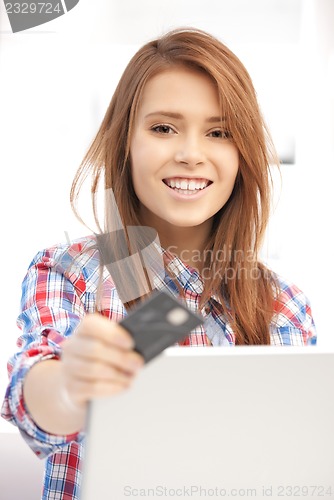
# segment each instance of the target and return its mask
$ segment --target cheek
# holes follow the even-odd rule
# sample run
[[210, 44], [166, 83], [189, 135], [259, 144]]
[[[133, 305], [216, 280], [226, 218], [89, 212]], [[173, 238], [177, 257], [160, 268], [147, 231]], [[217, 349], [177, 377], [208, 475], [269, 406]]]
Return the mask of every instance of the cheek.
[[145, 153], [144, 148], [139, 141], [134, 138], [131, 142], [130, 147], [130, 154], [131, 174], [135, 189], [144, 173], [146, 163], [145, 160]]
[[144, 173], [149, 171], [152, 167], [152, 159], [156, 157], [156, 152], [153, 151], [151, 146], [148, 141], [138, 140], [134, 140], [131, 144], [130, 149], [130, 153], [131, 165], [132, 173], [138, 176], [140, 173]]
[[140, 167], [142, 163], [142, 161], [141, 159], [143, 155], [142, 154], [141, 148], [137, 146], [134, 144], [135, 148], [131, 146], [130, 150], [130, 154], [131, 168], [132, 172], [137, 172]]
[[221, 170], [223, 177], [228, 178], [234, 182], [236, 178], [239, 168], [239, 154], [238, 150], [235, 146], [231, 144], [225, 149], [223, 159], [222, 165], [223, 165]]
[[131, 173], [133, 188], [138, 198], [142, 203], [142, 199], [147, 193], [147, 182], [148, 176], [149, 166], [145, 152], [145, 147], [138, 148], [130, 149], [130, 157]]
[[138, 162], [136, 157], [130, 150], [130, 166], [131, 176], [133, 188], [138, 198], [138, 178], [140, 178], [140, 174], [138, 172]]

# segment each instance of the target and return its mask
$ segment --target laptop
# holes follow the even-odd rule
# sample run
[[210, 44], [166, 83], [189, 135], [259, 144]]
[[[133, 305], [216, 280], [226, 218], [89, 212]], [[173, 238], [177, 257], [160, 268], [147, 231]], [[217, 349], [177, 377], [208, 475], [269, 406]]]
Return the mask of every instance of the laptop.
[[81, 500], [96, 498], [107, 500], [121, 500], [127, 498], [189, 498], [194, 499], [228, 497], [334, 499], [334, 352], [321, 350], [317, 346], [301, 347], [250, 346], [232, 347], [172, 347], [167, 349], [143, 368], [129, 390], [114, 397], [91, 401], [87, 423]]

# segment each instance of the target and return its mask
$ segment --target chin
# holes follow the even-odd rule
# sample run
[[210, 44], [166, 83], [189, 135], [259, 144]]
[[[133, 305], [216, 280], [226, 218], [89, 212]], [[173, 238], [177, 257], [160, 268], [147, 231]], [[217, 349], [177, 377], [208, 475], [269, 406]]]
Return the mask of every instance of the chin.
[[173, 220], [169, 221], [170, 224], [177, 227], [182, 228], [189, 228], [199, 226], [206, 222], [206, 218], [205, 220], [197, 220], [199, 219], [193, 220], [189, 220], [189, 217], [188, 219], [180, 220], [181, 219]]

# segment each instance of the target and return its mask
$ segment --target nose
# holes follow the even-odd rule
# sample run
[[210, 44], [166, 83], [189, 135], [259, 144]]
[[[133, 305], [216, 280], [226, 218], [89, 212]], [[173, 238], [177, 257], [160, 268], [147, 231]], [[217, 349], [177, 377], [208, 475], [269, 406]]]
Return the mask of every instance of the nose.
[[178, 142], [176, 151], [175, 152], [175, 162], [189, 165], [190, 167], [202, 164], [205, 160], [205, 156], [204, 147], [200, 139], [193, 135], [184, 137], [184, 138]]

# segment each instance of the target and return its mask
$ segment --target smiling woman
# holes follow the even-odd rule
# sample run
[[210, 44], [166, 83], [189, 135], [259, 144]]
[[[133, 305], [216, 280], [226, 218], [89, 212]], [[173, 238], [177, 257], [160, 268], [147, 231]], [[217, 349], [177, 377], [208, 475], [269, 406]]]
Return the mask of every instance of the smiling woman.
[[[316, 336], [309, 302], [301, 291], [266, 267], [259, 259], [259, 250], [268, 220], [270, 201], [270, 183], [269, 166], [277, 160], [262, 118], [251, 79], [239, 59], [221, 42], [203, 31], [189, 28], [175, 30], [143, 46], [130, 61], [122, 76], [97, 134], [91, 145], [73, 182], [71, 197], [73, 209], [84, 179], [91, 174], [94, 213], [98, 221], [96, 194], [101, 181], [106, 193], [112, 192], [117, 205], [105, 205], [104, 221], [99, 225], [109, 231], [109, 224], [118, 210], [124, 227], [145, 225], [155, 229], [159, 237], [159, 253], [163, 258], [164, 267], [160, 285], [181, 298], [190, 309], [203, 316], [203, 324], [191, 331], [179, 346], [233, 346], [242, 344], [305, 345], [315, 342]], [[95, 235], [41, 251], [33, 259], [23, 283], [22, 310], [18, 322], [22, 330], [20, 349], [8, 362], [10, 379], [2, 411], [3, 417], [18, 426], [22, 435], [38, 456], [47, 458], [43, 498], [79, 499], [84, 426], [88, 402], [92, 399], [117, 394], [129, 387], [143, 364], [143, 359], [134, 349], [133, 341], [128, 332], [118, 324], [133, 304], [120, 300], [120, 289], [110, 276], [102, 273]], [[115, 233], [110, 233], [112, 248], [120, 251]], [[132, 277], [125, 272], [120, 283], [126, 287]], [[130, 251], [119, 256], [126, 261], [134, 257]], [[146, 265], [145, 272], [154, 275], [154, 269]]]
[[[269, 164], [279, 163], [260, 111], [251, 78], [240, 60], [221, 42], [203, 31], [191, 29], [179, 29], [143, 46], [132, 59], [122, 75], [98, 133], [79, 170], [72, 189], [72, 201], [76, 198], [82, 179], [90, 171], [93, 175], [92, 191], [96, 191], [101, 178], [106, 189], [112, 189], [124, 226], [149, 224], [157, 230], [165, 251], [171, 245], [178, 247], [177, 256], [186, 248], [197, 249], [204, 253], [210, 249], [213, 256], [223, 248], [232, 249], [231, 258], [223, 262], [212, 259], [199, 261], [195, 268], [206, 275], [199, 301], [199, 310], [209, 301], [213, 293], [219, 298], [220, 306], [229, 322], [237, 344], [270, 343], [270, 327], [275, 307], [274, 298], [279, 296], [280, 283], [257, 258], [268, 221], [270, 206], [270, 181]], [[212, 181], [201, 192], [194, 194], [180, 193], [167, 186], [166, 181], [184, 182], [192, 178]], [[252, 259], [239, 257], [251, 253]], [[227, 276], [239, 277], [228, 281]]]

